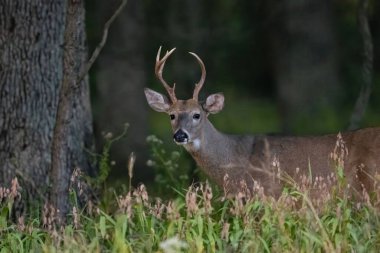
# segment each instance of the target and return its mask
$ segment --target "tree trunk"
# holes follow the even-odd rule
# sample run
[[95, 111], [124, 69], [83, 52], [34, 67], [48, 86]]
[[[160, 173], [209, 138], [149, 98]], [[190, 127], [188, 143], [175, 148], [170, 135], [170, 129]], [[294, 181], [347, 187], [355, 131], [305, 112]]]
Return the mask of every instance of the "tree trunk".
[[273, 33], [275, 68], [277, 91], [283, 118], [283, 127], [285, 131], [293, 131], [295, 126], [300, 125], [301, 122], [297, 122], [297, 118], [304, 118], [310, 115], [317, 116], [322, 108], [331, 108], [339, 94], [339, 79], [338, 75], [336, 38], [334, 37], [333, 22], [331, 10], [331, 3], [327, 0], [313, 0], [291, 1], [281, 1], [281, 14], [279, 21], [273, 29]]
[[[111, 132], [116, 135], [121, 133], [125, 123], [130, 123], [126, 138], [114, 143], [111, 150], [111, 158], [117, 162], [111, 173], [111, 177], [127, 176], [127, 162], [130, 152], [134, 151], [137, 155], [135, 176], [140, 180], [146, 177], [150, 173], [146, 170], [147, 150], [148, 150], [145, 139], [148, 133], [147, 118], [147, 113], [143, 89], [146, 87], [146, 75], [144, 53], [145, 31], [143, 1], [129, 1], [126, 9], [123, 10], [110, 29], [108, 41], [99, 57], [96, 74], [97, 91], [96, 96], [97, 104], [99, 109], [95, 115], [95, 120], [98, 132], [96, 137], [102, 141], [101, 132]], [[111, 16], [120, 1], [100, 1], [96, 2], [96, 9], [97, 17], [102, 17], [97, 27], [102, 27], [105, 21]], [[101, 34], [101, 29], [96, 32]]]
[[[64, 57], [68, 49], [64, 35], [66, 29], [67, 1], [49, 1], [35, 0], [27, 1], [3, 0], [0, 5], [0, 46], [1, 50], [0, 69], [0, 176], [1, 184], [9, 184], [13, 177], [18, 176], [24, 184], [22, 187], [34, 200], [40, 198], [47, 199], [50, 183], [62, 180], [67, 184], [67, 178], [75, 166], [92, 175], [92, 167], [89, 162], [89, 156], [86, 149], [91, 149], [92, 140], [91, 112], [90, 107], [87, 80], [83, 82], [69, 99], [69, 106], [70, 116], [65, 119], [69, 127], [64, 136], [67, 145], [62, 154], [65, 159], [65, 166], [61, 167], [60, 173], [66, 175], [64, 179], [50, 178], [52, 165], [52, 143], [57, 114], [61, 86], [66, 76]], [[75, 69], [80, 69], [85, 61], [86, 54], [84, 24], [84, 8], [81, 2], [77, 2], [76, 7], [81, 9], [81, 15], [76, 22], [77, 45], [72, 45], [75, 49]], [[59, 192], [59, 196], [66, 202], [68, 192]]]
[[[187, 99], [193, 91], [195, 83], [200, 79], [200, 70], [198, 64], [191, 55], [187, 54], [187, 52], [195, 52], [199, 55], [204, 55], [201, 50], [204, 46], [205, 42], [205, 30], [202, 26], [202, 16], [203, 6], [201, 1], [197, 0], [192, 0], [180, 1], [170, 0], [168, 5], [172, 6], [165, 12], [166, 16], [167, 30], [164, 30], [162, 34], [163, 39], [168, 39], [170, 44], [166, 45], [163, 45], [164, 49], [170, 49], [173, 47], [178, 47], [177, 57], [172, 57], [165, 70], [168, 76], [172, 76], [173, 78], [171, 82], [179, 83], [176, 90], [177, 97]], [[204, 91], [202, 89], [201, 94], [201, 98]]]
[[52, 203], [58, 210], [63, 222], [70, 207], [68, 194], [69, 190], [70, 180], [74, 167], [78, 167], [83, 171], [83, 166], [88, 167], [83, 152], [83, 142], [86, 133], [92, 133], [91, 128], [90, 121], [79, 121], [82, 119], [91, 119], [90, 110], [78, 102], [87, 100], [88, 105], [88, 90], [86, 81], [77, 82], [81, 71], [86, 62], [84, 14], [84, 4], [82, 0], [67, 0], [66, 19], [64, 35], [63, 70], [63, 78], [59, 93], [59, 98], [55, 126], [53, 131], [52, 150], [52, 166], [51, 170], [52, 190], [50, 197]]
[[369, 13], [369, 0], [360, 0], [358, 3], [358, 12], [357, 16], [358, 24], [358, 29], [361, 35], [363, 44], [363, 53], [362, 76], [362, 84], [361, 88], [360, 93], [356, 101], [355, 106], [352, 113], [350, 123], [348, 129], [351, 130], [357, 129], [363, 119], [366, 109], [368, 105], [372, 89], [373, 75], [374, 48], [372, 38], [371, 30], [370, 30], [368, 17]]

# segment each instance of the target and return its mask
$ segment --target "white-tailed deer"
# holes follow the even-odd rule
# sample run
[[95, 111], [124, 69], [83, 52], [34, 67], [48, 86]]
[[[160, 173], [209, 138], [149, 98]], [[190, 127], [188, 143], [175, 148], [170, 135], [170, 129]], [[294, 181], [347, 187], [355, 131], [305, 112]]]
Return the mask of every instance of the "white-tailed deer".
[[[224, 97], [222, 93], [218, 93], [208, 96], [205, 102], [199, 102], [198, 96], [206, 77], [206, 71], [203, 61], [195, 54], [190, 52], [200, 64], [202, 73], [200, 81], [196, 83], [192, 98], [185, 100], [177, 100], [175, 93], [175, 84], [171, 88], [162, 77], [163, 68], [168, 57], [174, 52], [175, 48], [168, 52], [160, 59], [161, 46], [156, 57], [155, 73], [169, 94], [170, 100], [164, 95], [147, 88], [145, 90], [146, 98], [150, 107], [157, 111], [169, 114], [174, 135], [174, 141], [185, 148], [209, 177], [222, 187], [226, 187], [226, 174], [229, 179], [229, 191], [235, 192], [243, 179], [250, 188], [257, 182], [263, 187], [267, 194], [278, 196], [284, 183], [273, 178], [278, 178], [278, 174], [282, 173], [296, 180], [302, 175], [311, 176], [315, 178], [329, 178], [334, 171], [335, 161], [340, 160], [344, 165], [345, 177], [351, 188], [361, 192], [363, 188], [372, 192], [380, 167], [380, 128], [370, 128], [342, 133], [341, 138], [337, 140], [337, 134], [306, 137], [289, 137], [254, 135], [230, 135], [222, 133], [215, 129], [208, 119], [208, 115], [220, 112], [224, 105]], [[335, 154], [336, 158], [332, 159], [331, 154]]]

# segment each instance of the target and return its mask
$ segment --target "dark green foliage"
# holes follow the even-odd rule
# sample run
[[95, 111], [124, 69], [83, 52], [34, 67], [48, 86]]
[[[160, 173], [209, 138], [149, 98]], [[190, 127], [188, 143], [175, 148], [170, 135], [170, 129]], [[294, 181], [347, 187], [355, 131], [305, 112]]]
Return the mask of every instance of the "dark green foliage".
[[148, 166], [154, 169], [155, 177], [155, 186], [154, 186], [157, 190], [158, 196], [173, 194], [173, 189], [186, 189], [190, 183], [189, 177], [190, 169], [188, 165], [180, 166], [181, 152], [177, 150], [169, 152], [165, 149], [162, 141], [155, 136], [152, 135], [147, 137], [147, 141], [151, 148], [151, 159], [146, 162]]
[[112, 161], [110, 159], [110, 150], [113, 144], [126, 136], [129, 125], [129, 124], [126, 123], [122, 132], [118, 136], [114, 137], [112, 133], [106, 133], [104, 136], [105, 140], [106, 139], [105, 143], [103, 147], [102, 154], [98, 156], [99, 160], [99, 172], [98, 176], [93, 179], [89, 179], [94, 182], [92, 183], [99, 186], [100, 185], [106, 181], [110, 172], [112, 165], [111, 166]]

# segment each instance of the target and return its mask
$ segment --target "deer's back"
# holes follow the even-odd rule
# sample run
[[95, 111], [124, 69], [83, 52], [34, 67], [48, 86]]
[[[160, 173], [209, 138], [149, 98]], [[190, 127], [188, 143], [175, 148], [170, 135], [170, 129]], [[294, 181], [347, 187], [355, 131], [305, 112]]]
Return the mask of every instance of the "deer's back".
[[[259, 136], [254, 138], [252, 145], [252, 151], [249, 159], [253, 168], [261, 168], [267, 172], [275, 173], [279, 170], [296, 180], [302, 175], [325, 178], [335, 171], [338, 162], [343, 162], [345, 174], [348, 182], [359, 191], [363, 186], [369, 190], [372, 189], [374, 183], [373, 176], [380, 171], [380, 128], [368, 128], [344, 133], [340, 142], [335, 134], [321, 136], [301, 137]], [[264, 188], [271, 189], [278, 192], [281, 188], [281, 185], [274, 185], [268, 173], [261, 173], [259, 170], [251, 169], [251, 175], [258, 181], [263, 184]]]

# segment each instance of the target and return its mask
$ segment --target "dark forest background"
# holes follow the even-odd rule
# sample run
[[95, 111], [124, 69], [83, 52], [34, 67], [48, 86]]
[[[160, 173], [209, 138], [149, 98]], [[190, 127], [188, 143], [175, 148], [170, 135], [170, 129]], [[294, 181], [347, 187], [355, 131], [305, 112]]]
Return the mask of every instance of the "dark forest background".
[[[127, 161], [131, 150], [137, 154], [136, 181], [150, 181], [153, 177], [153, 170], [145, 165], [150, 153], [146, 140], [147, 135], [156, 134], [171, 149], [178, 149], [172, 141], [168, 116], [154, 112], [148, 108], [143, 91], [145, 86], [164, 93], [163, 87], [154, 78], [155, 56], [160, 45], [166, 50], [176, 47], [176, 51], [167, 63], [163, 74], [170, 83], [177, 82], [177, 97], [186, 99], [191, 96], [194, 83], [200, 79], [199, 64], [186, 52], [191, 51], [197, 53], [207, 65], [207, 79], [201, 97], [214, 92], [224, 91], [226, 99], [225, 109], [221, 113], [210, 118], [220, 131], [232, 133], [278, 133], [303, 135], [342, 131], [347, 129], [354, 105], [363, 82], [362, 70], [363, 60], [363, 42], [357, 22], [358, 1], [305, 0], [301, 1], [274, 0], [240, 1], [226, 0], [217, 1], [185, 0], [179, 1], [129, 0], [126, 8], [111, 27], [107, 43], [90, 74], [90, 80], [97, 146], [101, 147], [104, 139], [102, 133], [111, 132], [115, 135], [121, 132], [126, 121], [130, 124], [127, 136], [112, 146], [111, 157], [116, 163], [112, 169], [111, 178], [124, 180], [127, 176]], [[380, 28], [380, 1], [370, 1], [369, 20], [374, 48], [373, 90], [361, 127], [380, 125], [380, 66], [379, 62]], [[94, 0], [86, 3], [88, 42], [91, 52], [100, 39], [104, 24], [118, 6], [119, 1], [108, 1]]]

